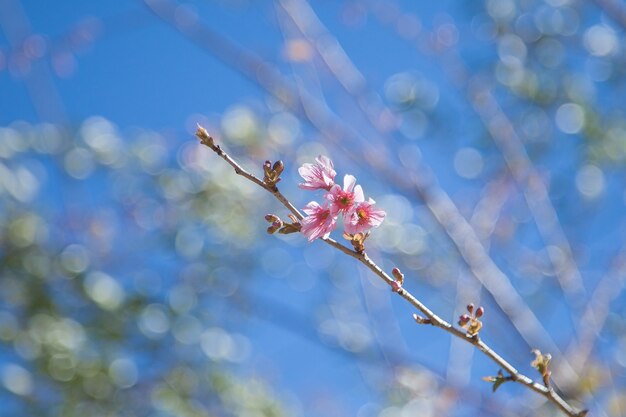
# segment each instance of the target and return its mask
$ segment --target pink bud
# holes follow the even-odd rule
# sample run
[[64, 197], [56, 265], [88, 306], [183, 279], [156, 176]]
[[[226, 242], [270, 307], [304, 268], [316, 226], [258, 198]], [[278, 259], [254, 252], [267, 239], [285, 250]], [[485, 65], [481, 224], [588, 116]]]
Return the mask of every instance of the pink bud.
[[395, 266], [392, 270], [392, 273], [397, 283], [401, 286], [404, 284], [404, 274], [396, 267]]
[[473, 303], [471, 303], [467, 305], [467, 310], [470, 314], [473, 313], [474, 307], [475, 307]]
[[401, 280], [404, 278], [404, 274], [396, 267], [395, 266], [392, 270], [392, 273], [394, 277], [397, 280]]
[[390, 284], [393, 292], [399, 292], [401, 289], [402, 288], [401, 285], [398, 281], [392, 281]]
[[460, 315], [458, 323], [462, 326], [466, 324], [470, 321], [470, 316], [466, 314]]
[[475, 317], [478, 318], [482, 317], [484, 314], [484, 307], [480, 306], [477, 310], [475, 314]]

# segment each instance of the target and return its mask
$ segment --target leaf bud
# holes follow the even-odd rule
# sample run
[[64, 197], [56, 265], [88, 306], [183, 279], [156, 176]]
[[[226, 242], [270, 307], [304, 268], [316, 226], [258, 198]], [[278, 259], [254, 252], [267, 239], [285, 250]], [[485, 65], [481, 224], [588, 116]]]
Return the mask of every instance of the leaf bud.
[[417, 314], [413, 314], [413, 319], [419, 324], [432, 324], [432, 323], [431, 319], [427, 318], [425, 318]]
[[201, 143], [211, 146], [214, 144], [213, 139], [210, 135], [206, 129], [199, 124], [197, 124], [197, 129], [195, 134], [197, 138], [201, 141]]

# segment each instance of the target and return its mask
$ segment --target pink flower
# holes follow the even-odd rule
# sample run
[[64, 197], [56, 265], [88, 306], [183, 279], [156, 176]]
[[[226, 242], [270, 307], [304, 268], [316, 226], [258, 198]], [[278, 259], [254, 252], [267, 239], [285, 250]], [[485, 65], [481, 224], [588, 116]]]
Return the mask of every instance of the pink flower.
[[313, 190], [321, 189], [330, 190], [334, 183], [334, 179], [336, 175], [336, 172], [333, 168], [333, 163], [328, 157], [320, 155], [316, 159], [316, 164], [304, 163], [298, 170], [299, 173], [306, 182], [299, 184], [299, 187], [304, 189]]
[[303, 210], [308, 216], [301, 221], [301, 232], [306, 236], [309, 242], [321, 237], [325, 238], [336, 228], [336, 217], [331, 214], [328, 205], [320, 206], [317, 202], [313, 201], [304, 206]]
[[330, 206], [331, 214], [335, 216], [340, 212], [345, 213], [349, 212], [355, 203], [364, 202], [364, 195], [361, 186], [356, 184], [356, 178], [351, 175], [344, 175], [344, 185], [343, 190], [338, 184], [334, 185], [326, 195], [325, 198], [330, 201]]
[[370, 198], [369, 200], [358, 203], [354, 205], [350, 212], [344, 215], [344, 224], [346, 233], [353, 235], [362, 232], [366, 232], [374, 227], [378, 227], [383, 221], [386, 215], [386, 212], [382, 210], [374, 208], [375, 201]]

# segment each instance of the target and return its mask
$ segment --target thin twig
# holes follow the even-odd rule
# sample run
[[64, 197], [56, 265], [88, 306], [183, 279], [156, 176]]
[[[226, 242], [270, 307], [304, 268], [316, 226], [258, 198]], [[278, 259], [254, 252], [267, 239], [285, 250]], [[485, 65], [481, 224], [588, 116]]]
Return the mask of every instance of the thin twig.
[[[538, 393], [554, 404], [569, 417], [585, 417], [588, 410], [579, 411], [569, 404], [551, 387], [536, 382], [520, 372], [485, 343], [477, 335], [471, 336], [440, 317], [404, 288], [400, 287], [395, 292], [426, 316], [425, 322], [441, 329], [462, 340], [473, 345], [509, 374], [510, 380], [521, 384]], [[273, 194], [280, 202], [300, 220], [304, 217], [276, 187], [265, 183], [259, 178], [245, 170], [218, 145], [214, 141], [208, 134], [204, 128], [199, 127], [197, 135], [203, 145], [208, 147], [232, 166], [237, 174], [242, 176]], [[344, 253], [358, 260], [380, 278], [393, 288], [397, 286], [396, 280], [380, 268], [375, 262], [371, 260], [365, 252], [359, 253], [345, 246], [330, 238], [324, 238], [323, 241]]]

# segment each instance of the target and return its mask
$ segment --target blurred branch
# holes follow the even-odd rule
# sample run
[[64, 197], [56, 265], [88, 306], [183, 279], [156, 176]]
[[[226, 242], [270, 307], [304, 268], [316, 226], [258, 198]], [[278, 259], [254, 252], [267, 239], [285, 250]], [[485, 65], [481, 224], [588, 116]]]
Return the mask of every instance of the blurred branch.
[[[367, 276], [367, 271], [359, 269], [359, 284], [364, 296], [363, 302], [359, 304], [369, 318], [369, 323], [372, 330], [373, 340], [382, 355], [388, 369], [395, 369], [399, 363], [408, 362], [406, 358], [409, 350], [397, 321], [391, 320], [394, 315], [392, 300], [388, 295], [382, 293], [370, 285]], [[298, 90], [307, 92], [313, 95], [327, 107], [326, 99], [320, 78], [320, 72], [314, 62], [311, 46], [306, 46], [310, 59], [303, 60], [289, 59], [291, 68], [297, 82]], [[296, 44], [303, 45], [302, 30], [298, 22], [294, 21], [293, 14], [306, 15], [308, 9], [298, 8], [292, 10], [289, 6], [296, 3], [290, 2], [276, 2], [274, 5], [278, 22], [286, 44]], [[334, 316], [341, 314], [342, 309], [332, 310]], [[314, 44], [309, 37], [305, 37], [309, 44]]]
[[582, 316], [577, 326], [580, 334], [578, 343], [571, 343], [568, 347], [566, 353], [572, 358], [572, 362], [578, 364], [579, 370], [584, 367], [604, 326], [610, 311], [610, 306], [613, 301], [618, 298], [624, 289], [624, 285], [626, 282], [626, 247], [622, 247], [618, 254], [614, 258], [612, 267], [602, 278], [596, 287], [589, 300]]
[[[369, 88], [363, 75], [353, 63], [338, 41], [325, 27], [306, 0], [281, 0], [279, 3], [309, 43], [315, 49], [330, 72], [344, 89], [354, 100], [371, 125], [382, 134], [384, 130], [379, 122], [394, 116], [392, 110], [385, 106], [378, 94]], [[567, 289], [571, 288], [579, 294], [582, 287], [580, 275], [572, 258], [570, 247], [558, 223], [555, 212], [547, 196], [547, 192], [543, 183], [535, 173], [535, 180], [528, 178], [525, 196], [545, 239], [559, 243], [558, 246], [563, 248], [567, 261], [564, 274], [557, 274], [564, 290], [568, 295]], [[493, 287], [486, 285], [487, 289], [494, 297], [526, 340], [532, 345], [533, 341], [527, 338], [528, 330], [509, 313], [512, 305], [521, 310], [528, 310], [522, 299], [509, 298], [506, 303], [501, 302], [505, 299], [492, 291]], [[476, 274], [476, 269], [472, 267], [472, 260], [467, 260], [470, 255], [459, 241], [454, 241], [463, 258], [480, 281], [485, 284], [484, 280], [489, 279], [489, 275]], [[499, 131], [490, 131], [499, 144], [506, 140], [506, 151], [517, 142], [501, 135]], [[526, 183], [520, 177], [523, 173], [507, 158], [511, 170], [516, 180], [523, 188]], [[563, 365], [565, 379], [571, 380], [577, 377], [566, 360]], [[526, 156], [524, 167], [528, 168], [532, 166], [522, 146], [522, 156]], [[538, 321], [532, 324], [536, 333], [541, 325]], [[458, 66], [450, 66], [450, 68], [465, 68], [465, 64]], [[490, 120], [484, 119], [485, 126], [490, 126]], [[551, 350], [557, 352], [557, 347], [552, 343]], [[502, 151], [507, 156], [512, 157], [513, 153]], [[532, 197], [528, 189], [532, 183]], [[428, 207], [432, 210], [433, 206], [426, 200]], [[450, 229], [446, 229], [447, 233], [453, 238]], [[455, 213], [457, 220], [463, 217]], [[507, 289], [514, 292], [515, 288], [511, 287]], [[468, 95], [468, 101], [474, 104]], [[516, 148], [516, 155], [521, 150]], [[400, 133], [395, 126], [394, 131]], [[467, 73], [463, 69], [462, 74]], [[377, 149], [385, 149], [384, 146]], [[565, 285], [566, 281], [571, 284]], [[476, 241], [480, 244], [478, 237]]]
[[386, 107], [378, 94], [369, 88], [366, 78], [359, 70], [334, 36], [327, 29], [320, 20], [313, 9], [307, 1], [299, 0], [281, 0], [277, 2], [286, 13], [309, 43], [316, 51], [329, 71], [341, 86], [356, 103], [359, 109], [366, 117], [368, 121], [377, 131], [382, 132], [388, 129], [389, 123], [382, 123], [383, 121], [395, 117], [390, 109]]
[[[548, 188], [533, 165], [515, 128], [510, 120], [504, 112], [493, 93], [483, 82], [477, 81], [468, 86], [466, 93], [471, 105], [478, 115], [502, 154], [511, 174], [519, 186], [523, 189], [524, 197], [531, 212], [540, 233], [546, 244], [552, 245], [561, 250], [564, 256], [563, 267], [559, 267], [560, 260], [556, 259], [555, 251], [547, 251], [555, 274], [563, 292], [572, 306], [577, 307], [581, 305], [586, 296], [586, 292], [568, 240], [560, 224], [557, 213], [550, 200]], [[460, 65], [461, 58], [457, 56]]]
[[[450, 52], [447, 57], [451, 61], [440, 65], [454, 86], [462, 92], [467, 101], [478, 116], [504, 158], [511, 175], [523, 191], [524, 197], [542, 238], [546, 244], [552, 245], [561, 250], [564, 259], [562, 268], [558, 267], [561, 262], [553, 251], [548, 251], [548, 256], [559, 284], [569, 303], [575, 307], [580, 307], [586, 297], [586, 293], [581, 276], [575, 261], [571, 246], [561, 226], [555, 209], [550, 199], [548, 190], [525, 150], [522, 140], [517, 133], [513, 124], [504, 112], [490, 88], [484, 82], [470, 79], [467, 65], [452, 45], [445, 45], [439, 41], [436, 30], [432, 33], [415, 35], [414, 43], [428, 51], [442, 62], [446, 51]], [[392, 9], [398, 19], [403, 15], [399, 7], [392, 1], [377, 9], [379, 13], [374, 12], [381, 22], [391, 23], [395, 20], [389, 15], [387, 9]], [[566, 381], [579, 377], [574, 367], [565, 360], [560, 364]], [[384, 18], [379, 15], [383, 10], [387, 13]], [[395, 32], [399, 30], [398, 25], [393, 25]], [[550, 349], [556, 351], [555, 346]]]
[[[474, 231], [449, 196], [439, 185], [431, 169], [422, 161], [417, 161], [414, 175], [401, 172], [381, 154], [385, 147], [364, 146], [361, 140], [361, 145], [351, 148], [351, 152], [346, 153], [349, 157], [367, 161], [388, 183], [422, 199], [436, 220], [452, 241], [456, 249], [477, 279], [481, 282], [513, 324], [518, 332], [530, 346], [541, 345], [561, 357], [560, 350], [535, 314], [528, 307], [508, 278], [494, 262], [481, 244]], [[255, 81], [297, 115], [307, 120], [328, 138], [341, 146], [351, 139], [360, 138], [355, 130], [323, 104], [303, 91], [298, 92], [276, 68], [195, 20], [176, 19], [178, 8], [177, 3], [169, 0], [144, 0], [146, 4], [155, 14], [189, 38], [241, 73]], [[575, 374], [565, 358], [561, 358], [569, 371], [564, 378], [569, 379], [575, 378]]]
[[614, 0], [593, 0], [607, 15], [624, 29], [626, 29], [626, 9], [623, 2], [619, 2]]
[[[270, 325], [345, 359], [352, 360], [370, 369], [389, 368], [389, 361], [383, 362], [375, 348], [360, 351], [347, 350], [341, 347], [319, 342], [320, 338], [315, 331], [314, 323], [310, 320], [310, 315], [291, 307], [277, 298], [270, 298], [258, 292], [239, 289], [237, 298], [240, 302], [230, 304], [236, 307], [239, 313]], [[479, 408], [481, 415], [489, 415], [500, 416], [504, 403], [496, 397], [481, 398], [478, 388], [472, 385], [468, 386], [462, 386], [454, 384], [445, 388], [451, 388], [459, 400], [466, 404], [471, 404]], [[410, 364], [410, 357], [388, 345], [384, 347], [383, 355], [387, 355], [394, 358], [393, 363], [397, 366], [415, 369], [415, 365]], [[416, 370], [420, 373], [425, 373], [430, 378], [439, 380], [440, 370], [425, 362]], [[374, 388], [381, 390], [387, 389], [379, 384]]]
[[[13, 55], [11, 62], [14, 74], [23, 79], [36, 112], [41, 120], [64, 125], [68, 122], [68, 119], [63, 101], [55, 85], [48, 67], [43, 62], [34, 62], [25, 54], [20, 52]], [[0, 28], [4, 31], [12, 49], [16, 51], [23, 47], [23, 43], [35, 36], [32, 32], [28, 17], [19, 1], [15, 0], [2, 0], [0, 4]]]
[[[505, 179], [497, 179], [487, 184], [482, 193], [482, 197], [475, 206], [470, 222], [487, 251], [490, 245], [490, 239], [493, 234], [505, 203], [509, 199], [511, 191], [510, 182]], [[452, 339], [450, 349], [447, 372], [448, 378], [457, 381], [469, 381], [472, 366], [467, 366], [471, 361], [474, 352], [457, 339]], [[468, 300], [478, 303], [480, 299], [480, 288], [469, 283], [467, 277], [467, 272], [462, 271], [457, 280], [456, 291], [456, 302], [457, 306], [463, 305]]]
[[[587, 415], [587, 410], [578, 411], [567, 403], [548, 383], [549, 372], [547, 366], [551, 355], [539, 356], [535, 362], [540, 363], [539, 359], [544, 360], [537, 367], [543, 375], [544, 385], [538, 383], [520, 372], [479, 338], [477, 332], [465, 332], [454, 327], [449, 323], [441, 318], [404, 288], [393, 278], [386, 273], [373, 261], [369, 257], [365, 251], [357, 252], [350, 249], [329, 238], [322, 238], [323, 241], [356, 259], [389, 285], [393, 291], [406, 300], [427, 317], [425, 319], [415, 315], [416, 321], [423, 324], [429, 324], [442, 329], [452, 335], [473, 345], [509, 374], [506, 379], [519, 383], [540, 394], [555, 405], [569, 417], [583, 417]], [[299, 219], [303, 218], [297, 209], [280, 193], [275, 185], [271, 186], [257, 177], [242, 169], [237, 162], [222, 150], [204, 128], [198, 127], [196, 134], [201, 143], [209, 148], [233, 167], [236, 173], [253, 182], [272, 194], [290, 211]]]

